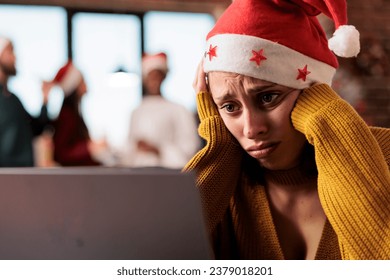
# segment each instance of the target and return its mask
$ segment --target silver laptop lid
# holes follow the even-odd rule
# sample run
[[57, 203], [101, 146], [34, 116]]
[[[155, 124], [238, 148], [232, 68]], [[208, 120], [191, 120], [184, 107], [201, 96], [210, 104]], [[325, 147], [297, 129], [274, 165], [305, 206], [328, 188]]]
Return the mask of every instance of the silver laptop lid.
[[63, 168], [47, 169], [25, 168], [4, 168], [0, 170], [0, 259], [160, 259], [210, 259], [209, 246], [205, 231], [199, 196], [194, 183], [194, 175], [173, 170], [156, 168], [136, 169], [96, 167], [92, 168]]

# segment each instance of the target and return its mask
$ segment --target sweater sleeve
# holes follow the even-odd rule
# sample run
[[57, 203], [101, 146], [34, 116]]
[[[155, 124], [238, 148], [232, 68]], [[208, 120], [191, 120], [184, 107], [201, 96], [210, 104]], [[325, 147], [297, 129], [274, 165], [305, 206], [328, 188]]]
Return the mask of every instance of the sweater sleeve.
[[[318, 85], [304, 91], [299, 98], [292, 114], [292, 120], [295, 128], [306, 135], [307, 140], [315, 147], [315, 155], [318, 172], [318, 187], [320, 199], [325, 212], [337, 235], [342, 253], [343, 259], [388, 259], [390, 254], [390, 172], [382, 150], [370, 129], [358, 115], [350, 105], [343, 100], [327, 85]], [[390, 146], [389, 137], [384, 145]]]
[[242, 156], [242, 151], [239, 145], [227, 129], [223, 122], [213, 101], [209, 92], [200, 92], [197, 96], [198, 113], [200, 120], [200, 124], [198, 130], [200, 136], [206, 140], [206, 144], [187, 164], [184, 168], [184, 172], [194, 170], [197, 176], [197, 185], [199, 188], [207, 225], [211, 233], [215, 230], [217, 225], [223, 218], [229, 206], [229, 201], [232, 196], [238, 181], [240, 167]]

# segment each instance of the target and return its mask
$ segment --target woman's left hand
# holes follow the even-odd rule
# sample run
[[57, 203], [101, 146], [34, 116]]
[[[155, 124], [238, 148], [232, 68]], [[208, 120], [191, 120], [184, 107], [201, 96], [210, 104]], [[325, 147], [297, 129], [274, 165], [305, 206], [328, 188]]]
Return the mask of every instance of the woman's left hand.
[[193, 83], [193, 87], [195, 91], [195, 93], [198, 93], [202, 91], [208, 91], [208, 87], [206, 81], [206, 75], [203, 69], [203, 58], [198, 65], [195, 77]]

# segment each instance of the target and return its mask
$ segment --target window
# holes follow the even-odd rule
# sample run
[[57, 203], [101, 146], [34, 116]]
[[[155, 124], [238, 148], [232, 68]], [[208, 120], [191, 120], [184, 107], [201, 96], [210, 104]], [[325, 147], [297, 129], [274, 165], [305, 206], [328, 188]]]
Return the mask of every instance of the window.
[[16, 58], [17, 75], [9, 80], [9, 87], [19, 98], [28, 112], [33, 115], [39, 114], [42, 103], [41, 80], [51, 80], [60, 66], [65, 63], [67, 56], [66, 19], [66, 13], [64, 9], [53, 7], [43, 7], [0, 5], [0, 35], [5, 36], [13, 41]]
[[[89, 91], [82, 101], [82, 112], [92, 138], [96, 139], [105, 138], [114, 149], [122, 146], [127, 136], [131, 111], [141, 102], [141, 82], [139, 77], [141, 70], [141, 36], [140, 19], [132, 15], [122, 15], [87, 13], [76, 13], [73, 17], [72, 23], [73, 35], [73, 61], [83, 74]], [[125, 71], [113, 75], [121, 69]]]
[[[82, 113], [93, 139], [106, 138], [113, 148], [121, 149], [126, 142], [132, 112], [142, 100], [141, 87], [141, 20], [137, 15], [76, 12], [72, 18], [73, 62], [83, 73], [89, 91], [82, 102]], [[42, 104], [41, 80], [52, 80], [58, 70], [67, 60], [67, 17], [65, 9], [58, 7], [0, 5], [0, 34], [9, 37], [14, 43], [18, 73], [9, 83], [10, 88], [21, 100], [26, 109], [33, 115], [38, 114]], [[192, 83], [197, 66], [204, 51], [205, 37], [215, 22], [211, 15], [205, 14], [162, 12], [147, 12], [144, 17], [144, 44], [146, 52], [167, 52], [170, 71], [162, 89], [163, 95], [168, 99], [183, 105], [195, 113], [196, 107]], [[53, 117], [58, 113], [62, 100], [60, 93], [50, 95], [49, 112]]]
[[144, 21], [145, 23], [145, 51], [153, 53], [162, 51], [167, 53], [169, 68], [170, 70], [166, 80], [163, 85], [162, 93], [168, 99], [184, 105], [189, 109], [195, 112], [196, 110], [195, 94], [192, 88], [192, 84], [197, 67], [204, 52], [205, 40], [207, 34], [211, 29], [214, 24], [214, 20], [212, 16], [208, 14], [180, 13], [166, 12], [150, 12], [145, 15]]
[[[141, 70], [141, 30], [139, 17], [129, 15], [95, 14], [89, 13], [77, 13], [73, 18], [73, 46], [74, 62], [84, 74], [89, 88], [88, 93], [83, 100], [82, 108], [84, 117], [92, 137], [96, 139], [105, 138], [111, 144], [112, 148], [120, 150], [126, 143], [130, 121], [132, 111], [138, 106], [142, 99]], [[210, 15], [202, 14], [155, 12], [150, 12], [145, 15], [144, 21], [145, 27], [145, 52], [158, 52], [163, 51], [167, 53], [170, 71], [163, 85], [163, 93], [166, 98], [181, 104], [195, 113], [196, 107], [192, 83], [197, 66], [204, 51], [205, 38], [207, 33], [213, 25], [213, 19]], [[112, 75], [118, 68], [122, 68], [128, 73], [127, 80], [118, 81], [114, 83]]]

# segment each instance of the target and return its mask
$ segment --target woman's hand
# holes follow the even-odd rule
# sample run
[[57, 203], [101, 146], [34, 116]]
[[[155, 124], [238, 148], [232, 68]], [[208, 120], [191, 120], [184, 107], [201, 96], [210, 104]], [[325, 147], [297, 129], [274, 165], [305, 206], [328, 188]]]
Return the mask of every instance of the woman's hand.
[[157, 156], [161, 155], [159, 149], [155, 146], [151, 144], [146, 141], [142, 140], [139, 140], [137, 143], [137, 149], [142, 152], [151, 153], [156, 155]]
[[47, 105], [46, 104], [48, 103], [49, 95], [51, 90], [55, 83], [47, 81], [42, 81], [41, 89], [42, 89], [43, 100], [43, 104]]
[[194, 81], [193, 82], [193, 87], [195, 91], [195, 93], [198, 93], [202, 91], [208, 91], [208, 86], [206, 82], [206, 75], [203, 69], [203, 58], [198, 65]]

